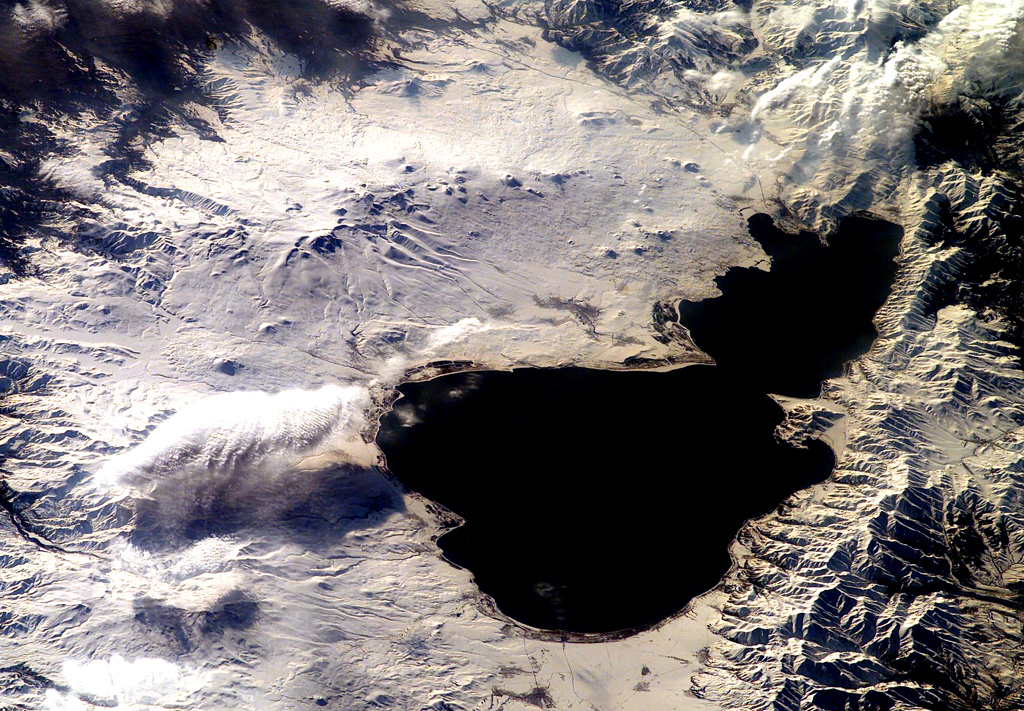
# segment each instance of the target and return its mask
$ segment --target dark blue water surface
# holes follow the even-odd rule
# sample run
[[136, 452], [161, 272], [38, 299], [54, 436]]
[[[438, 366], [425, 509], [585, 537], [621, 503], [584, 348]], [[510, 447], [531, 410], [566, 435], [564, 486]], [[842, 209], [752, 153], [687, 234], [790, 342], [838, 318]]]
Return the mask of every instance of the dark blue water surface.
[[682, 302], [679, 306], [679, 322], [688, 329], [695, 343], [733, 376], [758, 391], [802, 397], [816, 397], [823, 380], [841, 375], [845, 364], [867, 352], [877, 335], [872, 319], [889, 294], [896, 274], [896, 258], [903, 231], [898, 226], [875, 218], [856, 216], [845, 218], [826, 244], [815, 233], [788, 234], [777, 228], [768, 215], [754, 215], [748, 222], [751, 234], [771, 259], [770, 271], [754, 268], [734, 268], [715, 280], [723, 295], [701, 302]]
[[802, 448], [778, 441], [773, 433], [784, 411], [767, 394], [769, 386], [796, 393], [816, 393], [822, 378], [839, 372], [844, 361], [863, 352], [872, 340], [871, 316], [891, 284], [899, 230], [876, 220], [847, 221], [836, 246], [825, 247], [816, 237], [785, 235], [759, 217], [750, 226], [773, 260], [772, 271], [732, 270], [718, 281], [724, 295], [716, 300], [681, 306], [681, 321], [721, 365], [688, 367], [668, 372], [617, 372], [575, 368], [464, 372], [402, 385], [393, 410], [382, 418], [378, 439], [390, 470], [408, 487], [456, 512], [466, 523], [442, 535], [438, 542], [447, 560], [472, 571], [479, 586], [506, 615], [533, 627], [574, 632], [607, 632], [646, 628], [680, 611], [694, 597], [715, 586], [729, 567], [728, 547], [744, 521], [769, 512], [793, 492], [825, 479], [834, 467], [834, 452], [817, 440]]

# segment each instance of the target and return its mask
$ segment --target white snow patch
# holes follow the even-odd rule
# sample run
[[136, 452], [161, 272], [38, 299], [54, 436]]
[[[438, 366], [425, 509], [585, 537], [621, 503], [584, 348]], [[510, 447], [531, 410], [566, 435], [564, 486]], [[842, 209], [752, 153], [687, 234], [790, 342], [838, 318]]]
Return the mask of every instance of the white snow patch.
[[158, 703], [171, 696], [190, 693], [201, 689], [204, 684], [204, 675], [196, 671], [186, 670], [172, 662], [153, 658], [140, 658], [130, 662], [118, 655], [113, 655], [107, 659], [84, 661], [70, 660], [63, 663], [63, 673], [71, 692], [62, 693], [52, 689], [47, 692], [46, 703], [48, 709], [72, 709], [84, 707], [81, 697], [121, 704], [151, 704]]
[[344, 445], [357, 441], [366, 424], [365, 413], [371, 403], [365, 387], [330, 385], [315, 391], [289, 390], [273, 395], [256, 392], [245, 392], [215, 395], [188, 406], [157, 427], [140, 445], [108, 462], [97, 474], [98, 481], [113, 485], [144, 479], [154, 480], [188, 471], [198, 475], [250, 471], [270, 464], [275, 457], [292, 461], [334, 450], [350, 461], [366, 462], [366, 452], [357, 447]]
[[759, 132], [744, 154], [746, 161], [765, 149], [762, 135], [784, 147], [774, 168], [785, 200], [812, 225], [860, 209], [877, 208], [893, 195], [897, 183], [914, 165], [913, 137], [922, 111], [932, 104], [945, 104], [960, 95], [989, 97], [1019, 93], [1024, 74], [1019, 60], [1024, 48], [1021, 38], [1024, 3], [975, 0], [955, 9], [931, 31], [915, 42], [896, 42], [891, 52], [878, 52], [880, 28], [892, 13], [864, 3], [826, 4], [818, 8], [773, 5], [773, 12], [762, 16], [761, 36], [786, 36], [797, 27], [806, 38], [823, 32], [841, 45], [819, 55], [822, 59], [782, 80], [759, 97], [750, 114]]
[[11, 20], [28, 35], [38, 35], [51, 33], [63, 24], [66, 19], [66, 11], [62, 8], [42, 3], [37, 0], [30, 0], [26, 2], [15, 3], [11, 11]]
[[52, 157], [42, 161], [38, 170], [41, 177], [81, 199], [98, 198], [106, 190], [106, 185], [97, 175], [96, 170], [100, 164], [109, 159], [105, 152], [112, 137], [111, 132], [101, 127], [93, 132], [85, 139], [78, 138], [75, 142], [77, 153], [66, 157]]
[[164, 582], [177, 582], [211, 573], [219, 573], [230, 567], [244, 545], [227, 538], [214, 536], [199, 541], [187, 548], [176, 552], [170, 557], [154, 554], [127, 543], [121, 542], [116, 546], [112, 560], [116, 569]]
[[656, 49], [695, 67], [700, 71], [713, 72], [722, 68], [723, 62], [734, 57], [749, 38], [749, 23], [746, 15], [738, 11], [728, 11], [712, 14], [708, 14], [681, 7], [672, 18], [663, 25], [660, 40]]
[[485, 332], [491, 330], [491, 326], [483, 323], [474, 317], [459, 320], [459, 321], [453, 324], [439, 328], [430, 335], [429, 340], [431, 346], [436, 347], [448, 344], [463, 339], [472, 334]]

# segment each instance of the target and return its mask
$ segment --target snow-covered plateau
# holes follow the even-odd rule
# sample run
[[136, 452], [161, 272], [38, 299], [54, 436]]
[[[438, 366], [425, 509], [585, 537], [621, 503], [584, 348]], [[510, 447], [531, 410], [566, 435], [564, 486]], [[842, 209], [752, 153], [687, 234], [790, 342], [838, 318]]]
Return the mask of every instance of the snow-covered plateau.
[[[885, 711], [1024, 709], [1024, 286], [1024, 0], [58, 0], [13, 0], [0, 9], [0, 622], [0, 709], [457, 709]], [[435, 541], [453, 516], [385, 475], [373, 434], [399, 383], [457, 369], [577, 365], [608, 369], [668, 368], [709, 361], [673, 317], [676, 303], [716, 296], [716, 279], [733, 267], [771, 266], [746, 226], [751, 214], [769, 213], [783, 229], [829, 235], [844, 217], [866, 211], [903, 227], [895, 286], [875, 319], [878, 340], [813, 400], [778, 398], [789, 414], [778, 434], [795, 443], [823, 437], [838, 455], [834, 474], [742, 528], [731, 548], [733, 566], [718, 586], [663, 623], [633, 635], [567, 635], [527, 628], [502, 615], [465, 572], [444, 561]]]

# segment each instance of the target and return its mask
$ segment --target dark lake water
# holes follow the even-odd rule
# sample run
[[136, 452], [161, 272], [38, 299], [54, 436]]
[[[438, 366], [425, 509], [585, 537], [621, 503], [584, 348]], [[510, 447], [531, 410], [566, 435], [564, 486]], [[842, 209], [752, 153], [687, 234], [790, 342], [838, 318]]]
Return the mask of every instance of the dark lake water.
[[715, 280], [723, 296], [699, 302], [682, 302], [679, 306], [680, 322], [689, 330], [695, 343], [731, 374], [759, 391], [802, 397], [817, 397], [822, 381], [842, 374], [844, 364], [868, 351], [877, 334], [871, 320], [889, 294], [895, 278], [901, 227], [881, 220], [857, 216], [847, 217], [825, 246], [814, 233], [787, 234], [776, 227], [767, 215], [754, 215], [749, 221], [750, 232], [772, 260], [770, 271], [751, 268], [734, 268]]
[[712, 588], [729, 568], [728, 547], [744, 521], [770, 511], [792, 493], [825, 479], [834, 467], [834, 453], [821, 441], [799, 449], [773, 437], [784, 412], [766, 393], [817, 394], [822, 378], [840, 373], [843, 363], [865, 351], [874, 337], [871, 318], [891, 286], [899, 231], [877, 220], [848, 220], [830, 248], [811, 235], [784, 235], [760, 217], [751, 220], [751, 230], [774, 261], [770, 272], [736, 268], [718, 280], [724, 296], [698, 304], [681, 304], [679, 315], [698, 343], [719, 361], [719, 366], [693, 366], [669, 372], [618, 372], [571, 368], [460, 373], [400, 386], [401, 398], [383, 419], [377, 439], [391, 471], [407, 486], [464, 517], [465, 524], [444, 534], [438, 542], [447, 560], [472, 571], [478, 585], [508, 616], [535, 627], [576, 632], [606, 632], [646, 628], [680, 611], [690, 599]]
[[466, 523], [438, 539], [446, 558], [472, 571], [481, 590], [491, 595], [504, 614], [536, 627], [584, 632], [604, 632], [649, 626], [680, 610], [689, 599], [713, 587], [729, 566], [727, 547], [744, 520], [767, 512], [792, 492], [826, 478], [834, 464], [831, 450], [821, 442], [804, 451], [775, 441], [772, 430], [783, 418], [782, 410], [767, 396], [738, 385], [724, 370], [708, 366], [694, 366], [671, 372], [614, 372], [573, 368], [464, 373], [399, 387], [404, 396], [383, 420], [378, 440], [391, 470], [409, 487], [466, 518]]

